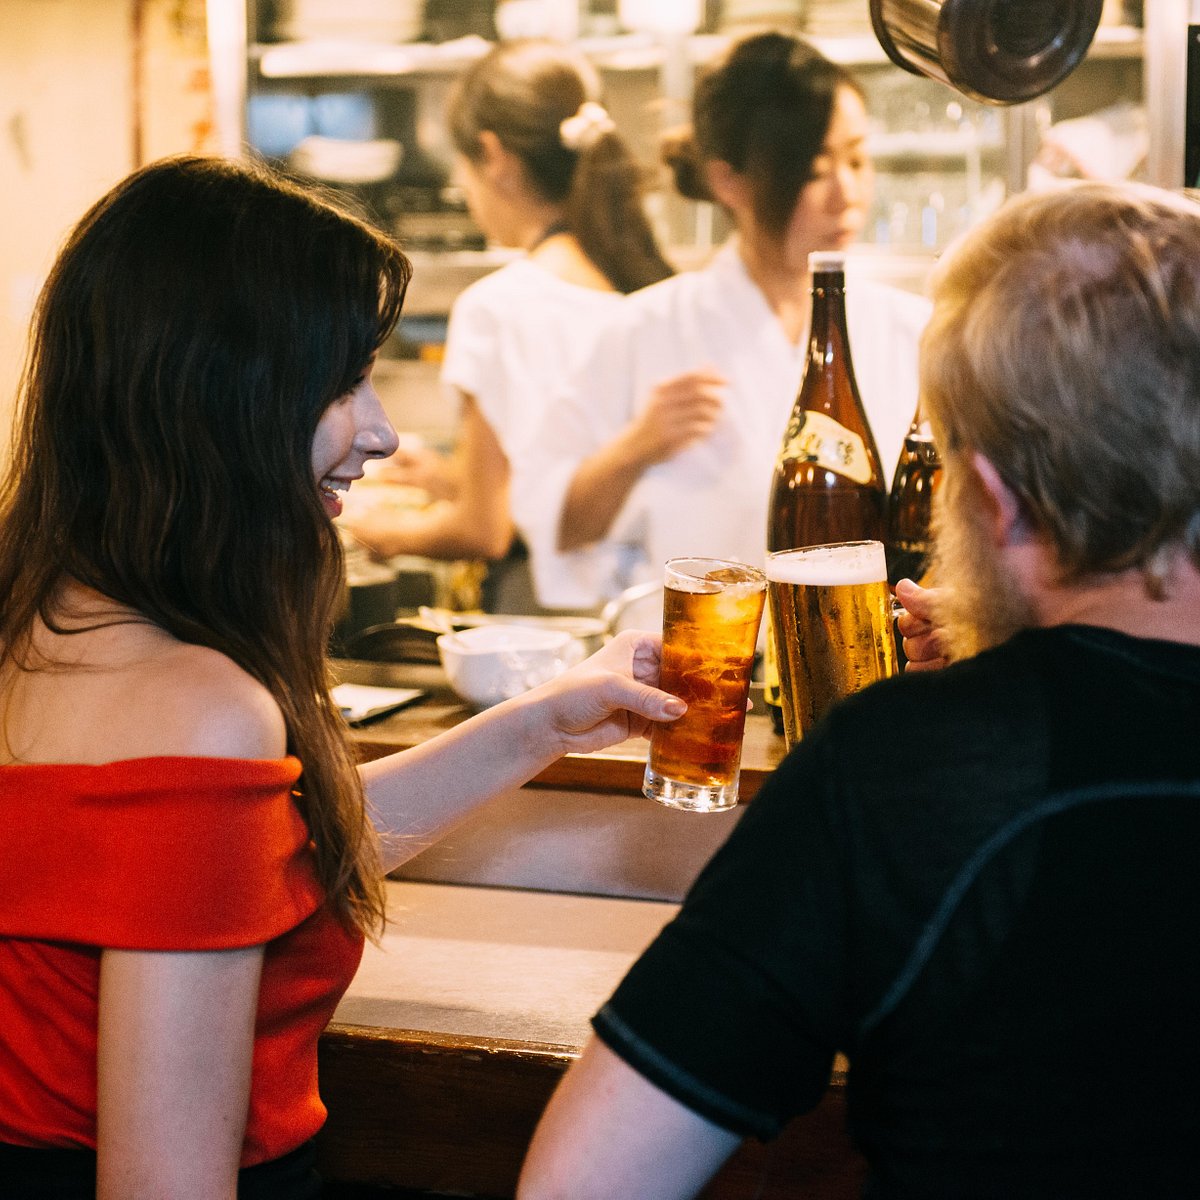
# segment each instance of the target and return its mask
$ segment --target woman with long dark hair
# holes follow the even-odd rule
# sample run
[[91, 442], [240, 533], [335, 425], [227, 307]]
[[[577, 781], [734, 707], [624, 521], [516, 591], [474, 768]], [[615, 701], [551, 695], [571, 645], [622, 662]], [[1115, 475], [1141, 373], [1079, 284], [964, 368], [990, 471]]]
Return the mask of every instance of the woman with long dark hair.
[[654, 688], [658, 651], [652, 639], [616, 641], [571, 674], [488, 712], [419, 749], [356, 768], [330, 688], [326, 650], [344, 580], [335, 519], [344, 490], [397, 442], [370, 382], [371, 363], [399, 316], [411, 267], [394, 243], [342, 210], [259, 169], [206, 159], [173, 159], [141, 169], [86, 213], [59, 255], [38, 302], [10, 466], [0, 487], [0, 828], [0, 1194], [64, 1197], [312, 1197], [311, 1139], [325, 1116], [316, 1091], [316, 1041], [385, 913], [381, 876], [482, 800], [520, 783], [566, 750], [598, 748], [680, 708]]
[[658, 249], [642, 205], [643, 172], [601, 103], [595, 69], [567, 46], [543, 40], [518, 40], [497, 46], [465, 72], [450, 100], [448, 126], [470, 211], [493, 244], [523, 249], [524, 255], [466, 288], [451, 309], [441, 381], [448, 400], [460, 406], [461, 416], [451, 501], [403, 518], [390, 511], [347, 514], [348, 530], [379, 554], [498, 558], [508, 550], [514, 531], [507, 494], [513, 474], [542, 468], [525, 451], [544, 409], [563, 382], [570, 363], [616, 311], [621, 296], [671, 275], [671, 268]]

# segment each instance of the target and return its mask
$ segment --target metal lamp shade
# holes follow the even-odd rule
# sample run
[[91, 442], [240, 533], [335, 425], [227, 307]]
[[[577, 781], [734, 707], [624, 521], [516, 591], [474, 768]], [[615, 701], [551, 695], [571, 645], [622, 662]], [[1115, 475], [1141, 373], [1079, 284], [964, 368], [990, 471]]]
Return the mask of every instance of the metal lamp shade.
[[908, 71], [934, 78], [977, 100], [995, 104], [1014, 104], [1038, 97], [1059, 83], [1084, 57], [1099, 25], [1104, 0], [869, 0], [874, 33], [891, 60]]

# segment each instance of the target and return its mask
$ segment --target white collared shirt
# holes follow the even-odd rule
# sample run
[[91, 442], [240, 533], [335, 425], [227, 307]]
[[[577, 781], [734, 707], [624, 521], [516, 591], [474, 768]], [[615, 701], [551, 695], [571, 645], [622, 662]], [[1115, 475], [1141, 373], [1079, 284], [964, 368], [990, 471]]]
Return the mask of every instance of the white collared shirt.
[[563, 280], [528, 258], [519, 258], [476, 281], [459, 294], [451, 310], [439, 382], [450, 403], [457, 405], [460, 393], [472, 396], [514, 467], [524, 458], [526, 445], [539, 426], [543, 411], [562, 387], [574, 360], [581, 355], [593, 334], [615, 316], [624, 297], [620, 293], [590, 288]]

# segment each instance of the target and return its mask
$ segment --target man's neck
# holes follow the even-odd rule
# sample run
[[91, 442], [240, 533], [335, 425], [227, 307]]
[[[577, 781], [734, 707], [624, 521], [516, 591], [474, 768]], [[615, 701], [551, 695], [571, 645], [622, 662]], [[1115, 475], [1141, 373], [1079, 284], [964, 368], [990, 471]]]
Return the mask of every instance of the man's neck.
[[1050, 582], [1035, 588], [1032, 597], [1039, 626], [1085, 624], [1108, 628], [1134, 636], [1200, 645], [1200, 572], [1187, 555], [1180, 550], [1171, 558], [1160, 596], [1140, 568], [1109, 575], [1094, 575], [1070, 583]]

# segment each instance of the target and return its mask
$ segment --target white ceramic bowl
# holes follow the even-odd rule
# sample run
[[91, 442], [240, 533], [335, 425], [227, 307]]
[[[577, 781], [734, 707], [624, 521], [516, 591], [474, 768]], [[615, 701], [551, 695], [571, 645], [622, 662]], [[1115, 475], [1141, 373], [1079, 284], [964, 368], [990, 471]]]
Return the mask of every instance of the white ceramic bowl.
[[584, 655], [583, 644], [568, 632], [540, 629], [517, 625], [489, 624], [439, 636], [437, 642], [440, 658], [452, 687], [465, 700], [477, 708], [484, 708], [517, 695], [558, 675], [580, 661]]

